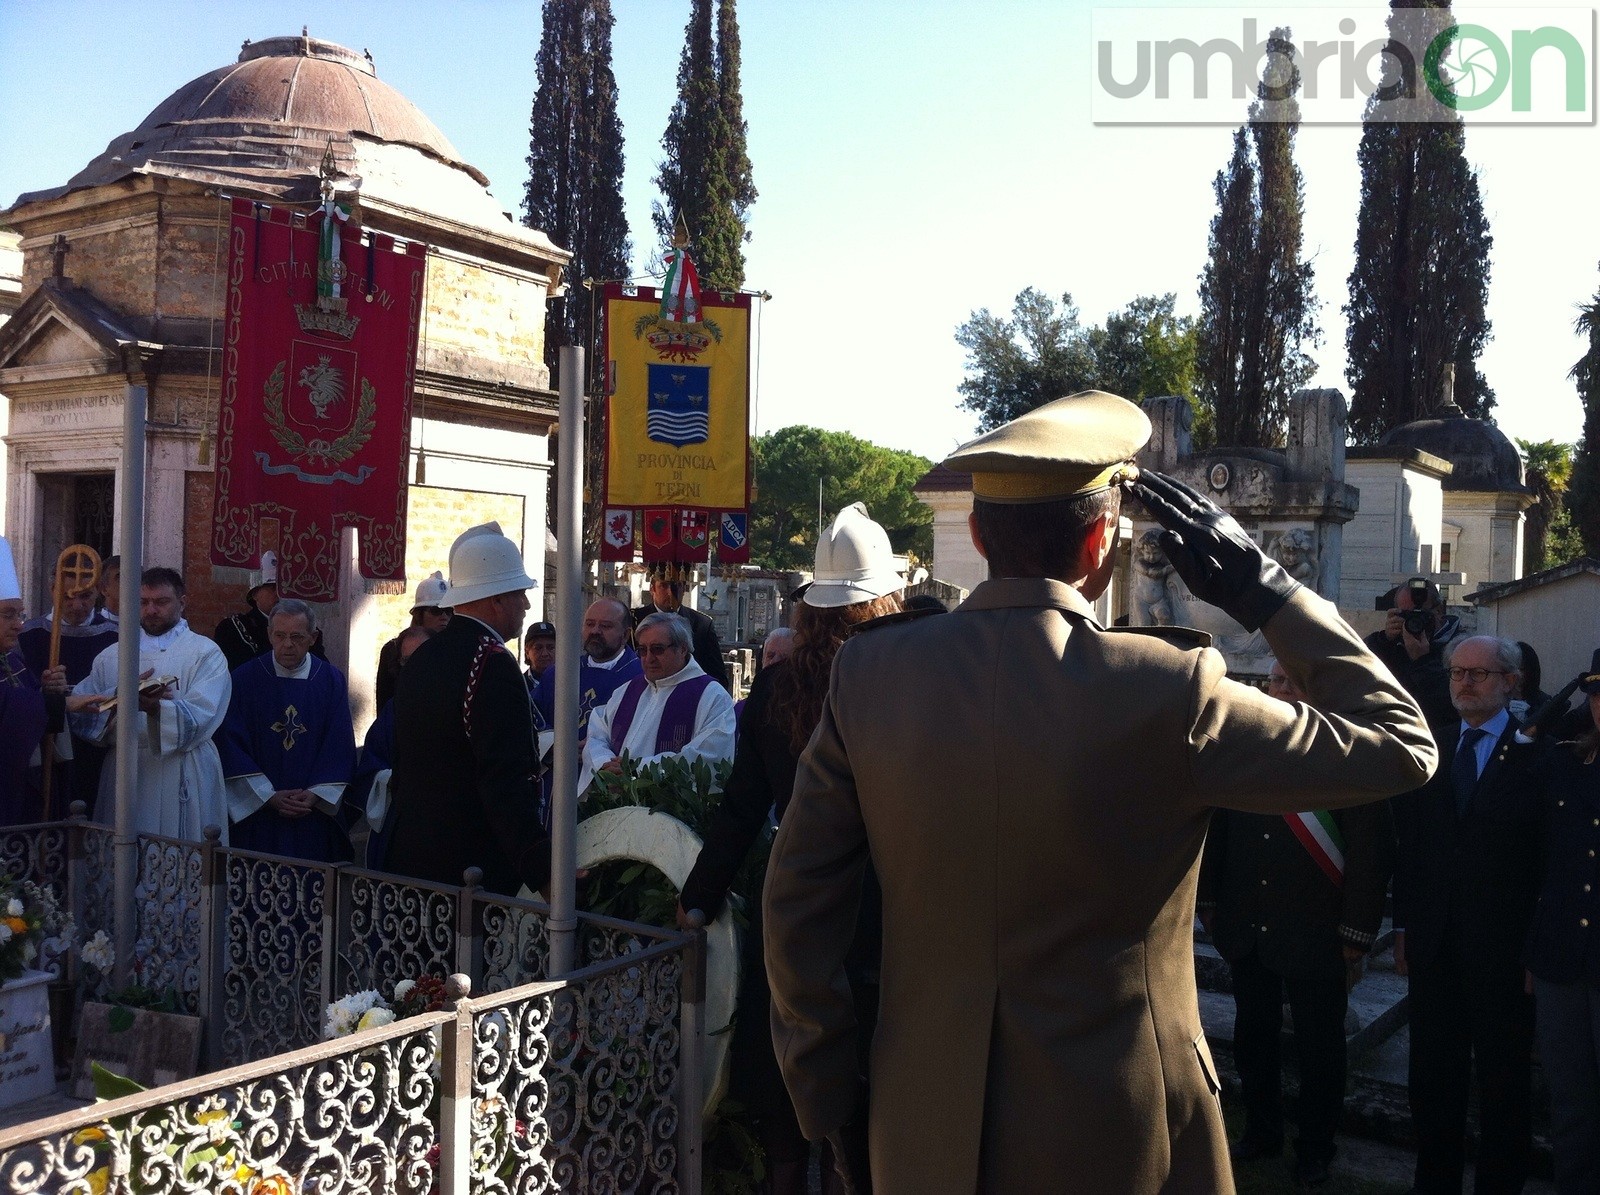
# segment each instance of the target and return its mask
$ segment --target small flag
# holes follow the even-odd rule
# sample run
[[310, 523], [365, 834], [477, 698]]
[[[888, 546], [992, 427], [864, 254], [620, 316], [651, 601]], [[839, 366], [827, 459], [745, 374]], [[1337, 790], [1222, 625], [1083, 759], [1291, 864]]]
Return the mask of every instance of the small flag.
[[717, 553], [718, 562], [725, 564], [744, 564], [750, 561], [750, 547], [748, 533], [748, 511], [724, 511], [720, 514]]
[[698, 563], [707, 561], [709, 540], [709, 512], [702, 510], [682, 509], [680, 513], [679, 558], [680, 563]]
[[674, 527], [674, 510], [670, 508], [645, 509], [643, 535], [646, 562], [673, 560], [671, 550], [675, 542]]
[[607, 508], [605, 512], [600, 557], [603, 561], [618, 562], [628, 562], [632, 560], [634, 549], [634, 511], [626, 508]]

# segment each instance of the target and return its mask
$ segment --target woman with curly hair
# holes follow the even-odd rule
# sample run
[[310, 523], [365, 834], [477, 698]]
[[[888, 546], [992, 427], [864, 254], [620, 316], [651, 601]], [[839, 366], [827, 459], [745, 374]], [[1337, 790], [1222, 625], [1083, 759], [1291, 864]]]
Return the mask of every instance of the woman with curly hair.
[[[758, 673], [741, 713], [733, 770], [693, 871], [684, 884], [679, 907], [680, 924], [687, 924], [686, 909], [698, 909], [711, 921], [723, 912], [729, 887], [749, 851], [769, 825], [781, 820], [792, 795], [797, 762], [820, 720], [834, 657], [846, 639], [862, 624], [903, 610], [897, 592], [904, 588], [887, 535], [858, 502], [843, 510], [819, 543], [814, 578], [797, 608], [793, 654]], [[762, 956], [759, 892], [750, 892], [748, 904], [739, 1013], [732, 1050], [733, 1092], [756, 1115], [768, 1165], [767, 1190], [781, 1195], [806, 1193], [809, 1147], [801, 1133], [773, 1053], [769, 1023], [770, 999]], [[849, 972], [866, 1041], [876, 1017], [878, 956], [882, 932], [876, 879], [869, 869]], [[830, 1160], [824, 1155], [823, 1191], [840, 1190]]]

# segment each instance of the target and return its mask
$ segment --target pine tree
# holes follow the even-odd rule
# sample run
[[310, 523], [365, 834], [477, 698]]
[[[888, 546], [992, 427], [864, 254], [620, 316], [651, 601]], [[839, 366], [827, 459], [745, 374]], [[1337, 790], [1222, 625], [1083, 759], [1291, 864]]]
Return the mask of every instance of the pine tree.
[[1577, 448], [1567, 493], [1566, 504], [1587, 556], [1600, 558], [1600, 291], [1581, 309], [1575, 328], [1587, 341], [1585, 353], [1568, 374], [1575, 383], [1584, 412], [1582, 437]]
[[710, 290], [736, 291], [744, 285], [745, 211], [755, 194], [745, 143], [745, 127], [739, 95], [739, 41], [733, 0], [719, 0], [718, 23], [724, 45], [719, 49], [714, 39], [711, 0], [693, 0], [678, 75], [678, 95], [661, 142], [665, 155], [655, 180], [663, 198], [653, 205], [653, 222], [662, 241], [671, 241], [679, 216], [686, 223], [701, 284]]
[[1211, 227], [1210, 257], [1201, 278], [1201, 314], [1199, 330], [1199, 402], [1213, 410], [1219, 444], [1260, 447], [1282, 442], [1289, 396], [1313, 374], [1315, 365], [1303, 349], [1321, 340], [1315, 320], [1312, 265], [1302, 259], [1303, 180], [1292, 154], [1299, 123], [1297, 96], [1301, 80], [1289, 29], [1275, 29], [1268, 40], [1268, 65], [1249, 113], [1248, 140], [1243, 126], [1236, 132], [1230, 165], [1214, 181], [1218, 210]]
[[[1358, 153], [1362, 186], [1347, 318], [1347, 376], [1352, 390], [1350, 425], [1356, 440], [1370, 443], [1395, 426], [1429, 415], [1439, 394], [1445, 365], [1456, 365], [1455, 401], [1469, 416], [1487, 417], [1496, 400], [1475, 364], [1491, 332], [1486, 310], [1491, 241], [1476, 172], [1466, 163], [1464, 128], [1458, 116], [1421, 123], [1378, 119], [1379, 93], [1371, 98]], [[1391, 37], [1409, 46], [1426, 45], [1453, 22], [1448, 0], [1393, 0], [1389, 23]]]
[[544, 0], [542, 39], [537, 61], [537, 85], [530, 122], [529, 176], [525, 190], [525, 225], [544, 231], [556, 244], [574, 253], [565, 273], [569, 297], [551, 304], [546, 319], [545, 354], [554, 381], [559, 348], [566, 343], [584, 346], [590, 362], [598, 362], [594, 293], [583, 288], [584, 279], [613, 280], [628, 276], [631, 251], [622, 197], [623, 137], [617, 110], [617, 91], [611, 64], [611, 31], [614, 23], [609, 0]]

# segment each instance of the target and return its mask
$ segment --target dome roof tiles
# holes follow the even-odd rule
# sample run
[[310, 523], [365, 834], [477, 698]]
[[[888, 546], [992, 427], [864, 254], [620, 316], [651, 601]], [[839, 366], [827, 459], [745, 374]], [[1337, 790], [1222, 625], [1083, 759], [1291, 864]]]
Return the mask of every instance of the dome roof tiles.
[[1523, 463], [1518, 450], [1500, 429], [1491, 422], [1467, 417], [1451, 402], [1436, 412], [1434, 416], [1395, 427], [1381, 438], [1381, 445], [1419, 450], [1451, 462], [1454, 470], [1441, 482], [1446, 491], [1505, 492], [1529, 492], [1525, 482]]
[[[246, 43], [236, 62], [206, 73], [177, 89], [130, 132], [120, 136], [63, 187], [21, 196], [18, 204], [108, 183], [135, 173], [167, 174], [221, 186], [243, 187], [267, 197], [303, 202], [317, 199], [317, 170], [331, 141], [341, 174], [359, 175], [362, 142], [410, 147], [437, 163], [467, 176], [481, 193], [489, 180], [465, 161], [441, 131], [400, 92], [378, 78], [368, 55], [303, 35]], [[484, 193], [488, 212], [500, 217], [499, 207]]]

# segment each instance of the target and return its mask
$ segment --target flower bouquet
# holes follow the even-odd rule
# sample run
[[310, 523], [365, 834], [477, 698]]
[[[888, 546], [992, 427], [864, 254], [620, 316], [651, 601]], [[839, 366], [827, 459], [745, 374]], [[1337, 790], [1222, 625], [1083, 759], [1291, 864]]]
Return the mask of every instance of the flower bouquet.
[[21, 978], [27, 971], [46, 968], [36, 966], [41, 960], [41, 952], [47, 945], [70, 937], [74, 931], [71, 917], [61, 909], [53, 890], [30, 881], [0, 875], [0, 983]]
[[397, 1020], [445, 1009], [445, 980], [425, 975], [416, 980], [400, 980], [392, 988], [390, 998], [385, 999], [379, 991], [371, 989], [356, 992], [331, 1002], [324, 1011], [323, 1040], [331, 1040], [360, 1031], [391, 1024]]

